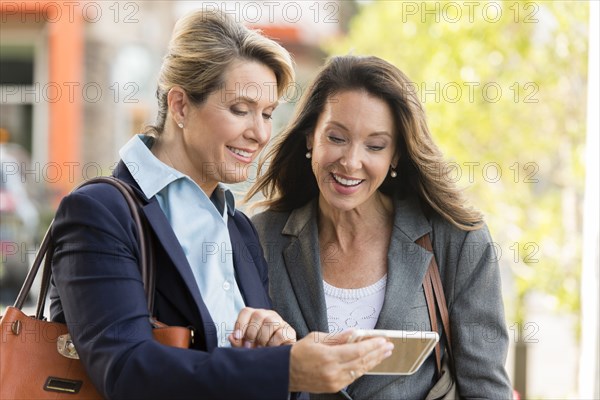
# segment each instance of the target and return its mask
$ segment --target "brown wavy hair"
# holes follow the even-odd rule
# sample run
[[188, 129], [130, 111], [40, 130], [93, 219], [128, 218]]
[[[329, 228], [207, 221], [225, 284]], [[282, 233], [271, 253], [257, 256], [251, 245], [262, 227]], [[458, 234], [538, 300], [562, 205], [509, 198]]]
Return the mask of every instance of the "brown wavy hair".
[[425, 213], [435, 212], [458, 228], [465, 230], [476, 230], [483, 224], [483, 218], [480, 212], [468, 206], [462, 192], [454, 184], [441, 152], [435, 144], [428, 129], [424, 110], [407, 76], [396, 67], [385, 60], [372, 56], [364, 57], [347, 55], [332, 57], [322, 68], [301, 98], [292, 121], [286, 129], [274, 139], [274, 144], [259, 162], [259, 177], [246, 196], [246, 202], [261, 191], [266, 199], [254, 205], [277, 211], [290, 211], [304, 205], [319, 195], [319, 189], [310, 164], [305, 157], [307, 136], [313, 134], [319, 116], [323, 111], [327, 100], [334, 94], [352, 90], [361, 90], [386, 102], [392, 111], [397, 139], [396, 153], [399, 157], [396, 178], [387, 177], [378, 190], [390, 196], [401, 198], [416, 195]]

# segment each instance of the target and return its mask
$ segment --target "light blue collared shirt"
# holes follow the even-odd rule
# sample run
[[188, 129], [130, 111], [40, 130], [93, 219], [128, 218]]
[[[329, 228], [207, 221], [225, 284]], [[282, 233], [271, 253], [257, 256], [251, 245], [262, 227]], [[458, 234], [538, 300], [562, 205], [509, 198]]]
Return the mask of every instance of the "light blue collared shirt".
[[227, 225], [229, 215], [233, 216], [235, 212], [235, 203], [233, 195], [228, 188], [219, 183], [211, 198], [188, 176], [165, 164], [154, 156], [150, 149], [154, 141], [153, 137], [138, 135], [130, 139], [119, 151], [120, 156], [147, 198], [156, 197], [186, 255], [196, 281], [198, 288], [216, 326], [218, 337], [218, 346], [223, 347], [231, 346], [226, 336], [234, 330], [234, 324], [240, 311], [245, 305], [235, 278], [233, 262], [233, 251]]

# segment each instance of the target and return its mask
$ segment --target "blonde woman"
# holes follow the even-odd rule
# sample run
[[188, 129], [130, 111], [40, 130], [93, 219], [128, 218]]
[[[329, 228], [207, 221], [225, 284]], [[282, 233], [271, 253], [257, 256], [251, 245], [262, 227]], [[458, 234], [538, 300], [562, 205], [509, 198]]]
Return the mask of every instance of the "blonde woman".
[[327, 345], [325, 333], [315, 333], [297, 343], [294, 330], [269, 308], [267, 267], [262, 255], [254, 227], [243, 213], [235, 209], [233, 196], [223, 184], [245, 181], [247, 168], [271, 137], [271, 118], [283, 89], [294, 79], [290, 56], [280, 45], [216, 12], [192, 12], [177, 22], [160, 74], [157, 93], [159, 109], [156, 125], [148, 127], [145, 134], [133, 137], [120, 151], [121, 161], [113, 176], [131, 185], [145, 204], [143, 210], [155, 241], [154, 254], [158, 264], [154, 316], [166, 325], [190, 327], [196, 333], [190, 350], [163, 346], [153, 339], [142, 282], [138, 267], [138, 253], [133, 221], [123, 197], [109, 184], [89, 185], [66, 197], [59, 206], [52, 235], [54, 239], [52, 320], [66, 322], [82, 361], [99, 392], [106, 398], [127, 399], [134, 398], [287, 399], [289, 392], [309, 391], [328, 392], [339, 390], [390, 354], [390, 346], [382, 340], [355, 344]]
[[[441, 276], [449, 311], [452, 334], [453, 366], [460, 397], [509, 399], [512, 393], [504, 365], [508, 344], [501, 294], [499, 271], [490, 236], [480, 214], [465, 206], [465, 201], [446, 176], [440, 174], [443, 159], [428, 130], [422, 106], [410, 88], [410, 81], [399, 69], [378, 57], [333, 57], [319, 73], [304, 95], [289, 126], [278, 138], [262, 165], [269, 165], [247, 197], [262, 191], [267, 199], [262, 204], [269, 210], [253, 217], [269, 265], [270, 291], [275, 309], [303, 337], [316, 330], [338, 333], [352, 328], [410, 330], [432, 330], [422, 283], [432, 254], [414, 243], [417, 239], [430, 234]], [[413, 376], [364, 376], [349, 386], [344, 392], [318, 398], [345, 399], [424, 399], [438, 378], [433, 354]]]

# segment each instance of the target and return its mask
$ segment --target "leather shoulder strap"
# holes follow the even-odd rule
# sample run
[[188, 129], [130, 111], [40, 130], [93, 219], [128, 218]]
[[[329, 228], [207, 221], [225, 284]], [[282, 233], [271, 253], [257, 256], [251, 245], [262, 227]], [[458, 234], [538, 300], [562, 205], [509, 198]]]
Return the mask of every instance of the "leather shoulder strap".
[[[449, 319], [449, 315], [439, 269], [436, 260], [434, 253], [423, 281], [424, 290], [431, 326], [434, 331], [438, 331], [437, 322], [436, 304], [441, 317], [444, 334], [446, 338], [446, 344], [449, 356], [452, 357], [451, 330]], [[416, 243], [427, 250], [433, 252], [433, 248], [429, 233], [417, 239]], [[440, 344], [436, 344], [436, 361], [438, 373], [441, 371], [441, 357]]]
[[[146, 220], [142, 218], [139, 209], [142, 203], [129, 185], [114, 177], [98, 177], [84, 182], [77, 187], [73, 191], [88, 185], [98, 183], [106, 183], [118, 189], [125, 199], [135, 224], [140, 256], [139, 265], [147, 298], [149, 313], [153, 314], [154, 295], [156, 270], [156, 264], [153, 255], [152, 247]], [[51, 262], [53, 251], [51, 236], [51, 231], [54, 221], [52, 221], [43, 239], [32, 266], [14, 304], [15, 308], [21, 309], [32, 287], [33, 282], [45, 258], [40, 292], [38, 298], [36, 313], [36, 319], [42, 319], [51, 276]]]

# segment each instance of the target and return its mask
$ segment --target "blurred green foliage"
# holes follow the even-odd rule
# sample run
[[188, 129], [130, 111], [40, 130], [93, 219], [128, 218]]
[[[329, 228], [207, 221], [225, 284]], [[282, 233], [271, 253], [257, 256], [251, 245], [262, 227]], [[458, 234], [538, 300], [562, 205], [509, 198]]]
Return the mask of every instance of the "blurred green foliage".
[[323, 46], [329, 54], [377, 55], [393, 63], [409, 76], [426, 109], [432, 134], [446, 156], [458, 185], [466, 190], [474, 205], [483, 211], [499, 251], [501, 268], [511, 268], [513, 297], [506, 299], [510, 319], [521, 324], [527, 321], [526, 296], [534, 290], [546, 294], [560, 310], [577, 313], [580, 307], [579, 288], [581, 249], [582, 200], [584, 189], [584, 161], [587, 66], [588, 2], [568, 1], [534, 2], [379, 1], [364, 3], [351, 21], [348, 35], [328, 42]]

